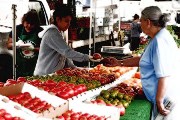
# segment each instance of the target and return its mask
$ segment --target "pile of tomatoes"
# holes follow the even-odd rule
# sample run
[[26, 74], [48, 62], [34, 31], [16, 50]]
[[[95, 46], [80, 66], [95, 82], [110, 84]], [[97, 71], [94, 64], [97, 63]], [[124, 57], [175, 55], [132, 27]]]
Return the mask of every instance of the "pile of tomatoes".
[[67, 111], [60, 116], [56, 117], [59, 119], [57, 120], [106, 120], [106, 117], [104, 116], [92, 115], [88, 113], [74, 112], [73, 110], [69, 110]]
[[0, 109], [0, 120], [25, 120], [19, 117], [14, 117], [4, 109]]
[[36, 97], [32, 98], [29, 92], [23, 92], [25, 93], [20, 93], [16, 95], [12, 95], [8, 96], [9, 99], [20, 104], [26, 108], [31, 110], [32, 111], [36, 113], [40, 113], [45, 112], [43, 111], [50, 109], [48, 108], [52, 107], [52, 105], [47, 103], [46, 101], [42, 101], [40, 98]]

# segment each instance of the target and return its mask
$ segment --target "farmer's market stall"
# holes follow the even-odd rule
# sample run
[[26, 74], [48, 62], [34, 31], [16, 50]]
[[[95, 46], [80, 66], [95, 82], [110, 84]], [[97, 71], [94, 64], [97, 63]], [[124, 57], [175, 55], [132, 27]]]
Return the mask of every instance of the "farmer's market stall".
[[[139, 77], [139, 73], [136, 73], [137, 68], [129, 67], [106, 67], [100, 64], [91, 69], [79, 68], [74, 69], [70, 68], [63, 69], [56, 72], [50, 75], [42, 76], [35, 76], [19, 77], [17, 81], [10, 79], [5, 83], [0, 85], [1, 103], [14, 107], [21, 110], [25, 116], [31, 116], [30, 119], [58, 119], [57, 117], [61, 118], [65, 116], [67, 117], [67, 113], [70, 114], [69, 112], [78, 112], [79, 116], [83, 116], [79, 112], [89, 114], [94, 117], [100, 116], [102, 119], [113, 120], [119, 119], [130, 120], [138, 120], [149, 119], [150, 117], [151, 104], [145, 99], [139, 99], [139, 97], [142, 98], [143, 94]], [[81, 107], [73, 106], [77, 103], [79, 103]], [[93, 107], [90, 111], [89, 106]], [[105, 94], [101, 91], [106, 91], [106, 94]], [[119, 92], [117, 97], [117, 89]], [[96, 114], [92, 112], [96, 110]], [[78, 116], [71, 115], [76, 118]], [[13, 118], [16, 115], [12, 114]], [[18, 117], [22, 117], [19, 114]], [[96, 102], [91, 102], [96, 100]], [[2, 109], [7, 109], [3, 107]]]

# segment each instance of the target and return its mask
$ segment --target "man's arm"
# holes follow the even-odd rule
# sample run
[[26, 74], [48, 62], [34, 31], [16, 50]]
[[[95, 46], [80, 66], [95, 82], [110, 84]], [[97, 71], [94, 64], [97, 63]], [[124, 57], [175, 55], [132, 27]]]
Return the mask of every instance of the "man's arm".
[[7, 48], [11, 50], [12, 50], [12, 39], [13, 38], [9, 37], [7, 43]]

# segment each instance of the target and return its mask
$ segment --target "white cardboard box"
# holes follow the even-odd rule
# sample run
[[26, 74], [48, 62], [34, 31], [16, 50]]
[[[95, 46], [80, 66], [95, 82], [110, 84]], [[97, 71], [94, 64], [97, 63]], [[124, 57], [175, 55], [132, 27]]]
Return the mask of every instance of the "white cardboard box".
[[95, 104], [91, 104], [78, 101], [70, 101], [65, 104], [61, 105], [61, 112], [58, 114], [61, 115], [67, 111], [68, 110], [73, 110], [75, 112], [79, 112], [92, 114], [92, 115], [94, 114], [100, 116], [104, 116], [108, 119], [106, 120], [119, 120], [120, 118], [120, 114], [119, 116], [120, 110], [120, 109], [114, 107], [108, 106], [102, 106]]
[[25, 112], [20, 109], [19, 110], [18, 104], [17, 104], [10, 100], [5, 96], [0, 95], [0, 109], [5, 109], [8, 114], [9, 112], [12, 116], [13, 117], [19, 117], [26, 120], [29, 120], [36, 119], [32, 117], [34, 116], [31, 116]]
[[0, 88], [0, 94], [4, 96], [14, 95], [20, 93], [25, 92], [29, 92], [31, 95], [33, 99], [35, 96], [39, 98], [43, 101], [43, 100], [52, 105], [54, 107], [49, 108], [49, 110], [43, 111], [45, 112], [39, 114], [35, 113], [28, 109], [24, 107], [19, 104], [12, 101], [12, 104], [19, 106], [20, 108], [31, 116], [35, 118], [38, 118], [42, 120], [43, 119], [51, 119], [55, 117], [59, 114], [58, 108], [63, 104], [67, 102], [67, 101], [58, 97], [54, 95], [52, 95], [45, 91], [41, 90], [40, 90], [37, 88], [29, 84], [25, 83], [21, 83], [13, 85], [12, 85]]

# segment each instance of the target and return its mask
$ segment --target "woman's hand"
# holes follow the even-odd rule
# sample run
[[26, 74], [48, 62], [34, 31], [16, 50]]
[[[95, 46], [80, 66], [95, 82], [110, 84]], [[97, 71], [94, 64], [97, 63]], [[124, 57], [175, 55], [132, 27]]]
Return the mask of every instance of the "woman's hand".
[[120, 66], [118, 60], [116, 58], [112, 57], [107, 57], [103, 59], [102, 58], [101, 62], [103, 65], [109, 67]]
[[166, 80], [167, 82], [167, 78], [165, 77], [161, 77], [160, 79], [159, 77], [158, 84], [158, 85], [156, 97], [156, 102], [159, 113], [165, 116], [171, 111], [167, 109], [166, 109], [163, 103], [165, 94], [166, 92], [167, 84]]
[[164, 102], [157, 102], [157, 106], [159, 113], [165, 116], [169, 114], [170, 112], [170, 110], [166, 109], [163, 103]]

